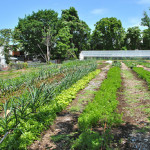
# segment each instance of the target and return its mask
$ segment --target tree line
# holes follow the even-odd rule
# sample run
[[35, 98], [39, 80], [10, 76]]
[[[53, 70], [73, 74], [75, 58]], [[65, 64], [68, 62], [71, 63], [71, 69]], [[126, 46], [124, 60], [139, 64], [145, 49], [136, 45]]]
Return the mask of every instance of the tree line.
[[5, 45], [5, 52], [6, 56], [10, 47], [10, 41], [12, 46], [11, 49], [19, 49], [29, 54], [37, 57], [41, 57], [48, 62], [52, 59], [63, 59], [78, 58], [79, 54], [82, 50], [129, 50], [142, 49], [146, 50], [150, 49], [150, 16], [148, 16], [147, 12], [144, 12], [143, 18], [141, 20], [141, 25], [145, 26], [148, 28], [142, 31], [137, 26], [128, 28], [126, 32], [123, 27], [121, 21], [114, 17], [108, 18], [108, 17], [100, 19], [95, 25], [95, 29], [94, 29], [91, 34], [91, 30], [88, 25], [84, 21], [79, 18], [77, 10], [73, 6], [68, 9], [62, 10], [61, 17], [58, 17], [58, 13], [53, 10], [39, 10], [38, 12], [34, 12], [33, 11], [31, 15], [27, 15], [23, 18], [19, 18], [18, 24], [14, 30], [10, 29], [4, 29], [0, 30], [0, 45]]

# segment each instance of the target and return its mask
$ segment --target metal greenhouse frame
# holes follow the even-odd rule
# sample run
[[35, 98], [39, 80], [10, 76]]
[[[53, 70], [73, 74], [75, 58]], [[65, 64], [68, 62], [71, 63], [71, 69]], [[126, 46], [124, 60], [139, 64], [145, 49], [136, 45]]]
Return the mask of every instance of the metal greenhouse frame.
[[88, 59], [89, 58], [95, 58], [110, 59], [130, 59], [135, 58], [150, 59], [150, 50], [106, 50], [102, 51], [96, 50], [91, 50], [87, 51], [81, 51], [81, 52], [79, 56], [80, 60]]

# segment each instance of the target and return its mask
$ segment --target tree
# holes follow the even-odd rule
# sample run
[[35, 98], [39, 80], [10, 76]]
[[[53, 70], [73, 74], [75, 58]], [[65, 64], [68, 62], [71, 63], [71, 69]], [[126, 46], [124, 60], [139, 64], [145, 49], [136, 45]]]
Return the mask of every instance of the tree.
[[64, 26], [66, 27], [60, 29], [57, 36], [57, 44], [56, 49], [57, 49], [56, 53], [58, 54], [56, 54], [58, 58], [64, 58], [62, 59], [66, 58], [69, 58], [71, 56], [75, 57], [74, 52], [75, 51], [71, 51], [70, 40], [72, 37], [71, 33], [70, 35], [70, 30], [68, 26]]
[[122, 24], [120, 20], [117, 20], [117, 18], [112, 17], [110, 18], [103, 18], [95, 24], [95, 29], [92, 34], [91, 42], [92, 48], [96, 49], [109, 50], [121, 49], [124, 39], [124, 30], [122, 26]]
[[11, 37], [12, 33], [11, 35], [12, 31], [11, 29], [3, 29], [1, 30], [0, 31], [0, 45], [2, 46], [9, 45], [9, 44], [11, 40]]
[[12, 30], [10, 29], [3, 29], [1, 30], [0, 31], [0, 46], [4, 46], [3, 56], [4, 54], [6, 61], [7, 64], [9, 64], [9, 51], [11, 47], [10, 48], [10, 43], [12, 39]]
[[[141, 20], [141, 25], [148, 27], [148, 29], [145, 29], [143, 32], [143, 43], [142, 48], [145, 49], [150, 49], [150, 16], [148, 16], [147, 12], [144, 12], [144, 16]], [[149, 9], [150, 11], [150, 8]]]
[[141, 29], [140, 31], [139, 27], [130, 27], [132, 28], [128, 28], [126, 35], [126, 37], [125, 42], [126, 40], [126, 45], [127, 49], [135, 50], [136, 49], [140, 49], [141, 43]]
[[56, 35], [55, 37], [56, 31], [57, 30], [51, 29], [50, 25], [48, 29], [44, 29], [42, 33], [43, 37], [43, 41], [42, 41], [47, 48], [47, 54], [45, 58], [48, 63], [50, 60], [51, 53], [51, 49], [54, 47], [56, 40]]
[[90, 29], [87, 24], [83, 21], [79, 19], [78, 13], [75, 9], [74, 7], [70, 7], [69, 9], [63, 10], [62, 11], [61, 20], [62, 24], [62, 28], [66, 27], [65, 26], [69, 27], [69, 30], [72, 37], [68, 40], [70, 40], [70, 49], [72, 53], [76, 53], [77, 57], [79, 55], [80, 51], [84, 49], [88, 49], [89, 48], [89, 44], [88, 40], [90, 36]]
[[[144, 16], [141, 20], [141, 25], [145, 26], [149, 28], [150, 28], [150, 18], [147, 13], [148, 12], [144, 11]], [[150, 8], [149, 9], [150, 11]]]
[[40, 10], [36, 13], [34, 12], [30, 15], [24, 17], [26, 18], [21, 19], [20, 17], [18, 24], [16, 28], [17, 29], [20, 31], [20, 34], [17, 39], [22, 43], [25, 49], [25, 51], [31, 54], [35, 55], [39, 54], [44, 57], [46, 56], [46, 60], [49, 61], [50, 59], [50, 50], [53, 50], [55, 44], [51, 44], [55, 42], [55, 38], [52, 38], [53, 36], [55, 37], [56, 35], [56, 34], [55, 30], [57, 29], [58, 13], [52, 10]]
[[143, 36], [143, 40], [142, 49], [149, 50], [150, 48], [150, 28], [148, 29], [146, 29], [144, 30], [142, 36], [143, 34], [142, 38]]

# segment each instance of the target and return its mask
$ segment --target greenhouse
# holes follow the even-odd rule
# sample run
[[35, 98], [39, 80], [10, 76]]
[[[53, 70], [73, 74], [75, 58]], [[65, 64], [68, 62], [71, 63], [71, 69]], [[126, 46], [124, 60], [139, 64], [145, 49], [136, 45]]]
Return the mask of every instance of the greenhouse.
[[95, 58], [99, 59], [97, 58], [108, 59], [130, 59], [139, 58], [146, 59], [150, 59], [150, 50], [106, 50], [108, 51], [104, 50], [106, 51], [102, 50], [104, 51], [92, 50], [88, 50], [90, 51], [81, 51], [79, 58], [80, 56], [80, 60], [82, 60], [90, 58]]

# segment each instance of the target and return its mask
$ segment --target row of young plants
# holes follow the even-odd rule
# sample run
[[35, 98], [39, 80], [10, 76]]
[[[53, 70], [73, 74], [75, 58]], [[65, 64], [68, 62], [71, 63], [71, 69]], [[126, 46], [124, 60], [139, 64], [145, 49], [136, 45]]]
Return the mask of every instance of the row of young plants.
[[0, 128], [0, 137], [1, 135], [0, 148], [3, 149], [26, 149], [26, 146], [32, 143], [40, 134], [40, 133], [50, 125], [56, 116], [56, 113], [59, 112], [66, 107], [80, 89], [84, 88], [87, 83], [99, 73], [99, 69], [91, 73], [90, 72], [96, 69], [96, 64], [94, 63], [90, 66], [83, 68], [79, 68], [76, 72], [72, 72], [70, 77], [69, 75], [62, 80], [58, 83], [54, 83], [53, 85], [41, 85], [38, 89], [34, 86], [30, 87], [22, 96], [18, 97], [14, 97], [10, 102], [12, 104], [4, 103], [4, 117], [1, 117], [0, 122], [1, 127]]
[[139, 67], [134, 67], [133, 70], [134, 71], [138, 74], [138, 76], [146, 81], [148, 85], [149, 91], [150, 89], [150, 72], [146, 70], [143, 69], [145, 68]]
[[150, 68], [150, 63], [146, 61], [142, 60], [140, 61], [136, 61], [137, 64]]
[[36, 80], [40, 80], [44, 78], [52, 76], [59, 72], [59, 69], [57, 65], [51, 65], [53, 66], [48, 66], [43, 68], [43, 66], [38, 72], [37, 70], [29, 73], [25, 73], [20, 75], [20, 76], [10, 79], [4, 79], [6, 80], [0, 79], [0, 94], [5, 95], [7, 93], [9, 93], [16, 90], [22, 86], [23, 85], [28, 85], [33, 84]]
[[[72, 147], [72, 149], [78, 149], [85, 150], [83, 149], [89, 150], [93, 149], [95, 150], [104, 149], [102, 148], [107, 149], [109, 146], [110, 142], [112, 139], [112, 137], [110, 133], [111, 127], [114, 125], [120, 124], [122, 121], [122, 115], [117, 113], [117, 108], [118, 104], [117, 97], [117, 91], [121, 86], [121, 69], [118, 67], [112, 67], [108, 72], [107, 77], [103, 82], [100, 87], [100, 89], [96, 94], [94, 100], [85, 107], [85, 109], [78, 119], [78, 125], [81, 132], [80, 136], [79, 137], [74, 143]], [[98, 125], [103, 128], [103, 131], [100, 133], [95, 132], [91, 130], [92, 128], [97, 126]]]
[[[147, 83], [150, 90], [150, 72], [141, 67], [137, 67], [136, 68], [137, 64], [143, 65], [143, 62], [139, 61], [134, 62], [130, 61], [124, 61], [125, 64], [136, 72], [140, 78], [144, 79]], [[146, 64], [145, 61], [144, 63]], [[149, 64], [148, 62], [147, 64]]]
[[[72, 61], [71, 63], [72, 65], [67, 65], [67, 63], [66, 63], [63, 65], [58, 65], [44, 66], [39, 69], [39, 71], [32, 72], [24, 74], [21, 75], [21, 76], [10, 79], [5, 79], [7, 80], [0, 79], [0, 94], [3, 95], [4, 95], [9, 92], [9, 93], [16, 90], [22, 86], [23, 85], [28, 85], [28, 86], [33, 84], [33, 83], [37, 81], [42, 80], [55, 76], [57, 74], [62, 73], [66, 73], [68, 72], [77, 70], [80, 66], [80, 68], [85, 67], [92, 64], [94, 62], [88, 61], [82, 61], [81, 65], [80, 63], [76, 64], [76, 61]], [[68, 63], [70, 64], [70, 62]]]
[[121, 66], [121, 62], [119, 61], [113, 61], [112, 66], [120, 67]]
[[145, 61], [138, 60], [136, 61], [123, 61], [128, 67], [132, 69], [132, 68], [138, 66], [136, 65], [140, 65], [150, 68], [150, 63]]
[[137, 63], [134, 61], [126, 61], [128, 60], [122, 62], [125, 63], [128, 67], [132, 69], [132, 68], [137, 66]]

